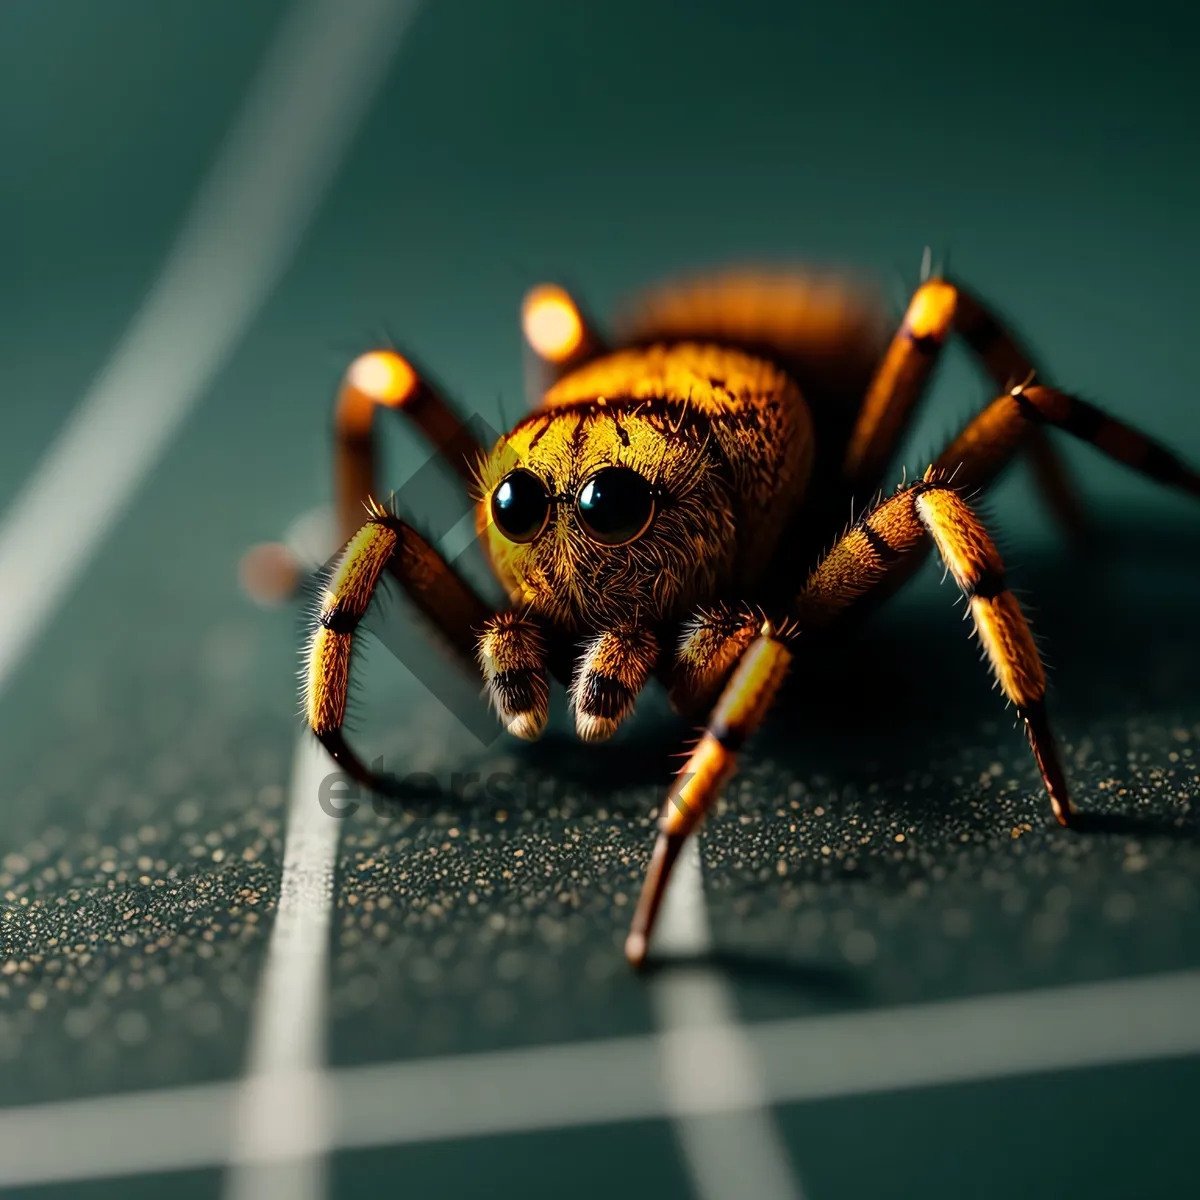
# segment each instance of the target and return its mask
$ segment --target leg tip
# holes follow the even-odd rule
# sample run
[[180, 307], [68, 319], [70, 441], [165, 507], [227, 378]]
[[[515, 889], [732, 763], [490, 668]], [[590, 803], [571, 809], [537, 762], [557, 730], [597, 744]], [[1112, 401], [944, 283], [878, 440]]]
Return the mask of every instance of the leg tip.
[[505, 718], [505, 725], [509, 733], [523, 740], [530, 741], [536, 740], [544, 730], [548, 714], [540, 712], [526, 712], [517, 714], [511, 714]]
[[615, 719], [580, 713], [576, 714], [576, 727], [578, 736], [585, 742], [598, 742], [607, 740], [612, 737], [618, 728], [619, 722]]
[[626, 960], [632, 968], [639, 969], [644, 965], [648, 948], [646, 936], [639, 932], [631, 932], [627, 937], [624, 948]]

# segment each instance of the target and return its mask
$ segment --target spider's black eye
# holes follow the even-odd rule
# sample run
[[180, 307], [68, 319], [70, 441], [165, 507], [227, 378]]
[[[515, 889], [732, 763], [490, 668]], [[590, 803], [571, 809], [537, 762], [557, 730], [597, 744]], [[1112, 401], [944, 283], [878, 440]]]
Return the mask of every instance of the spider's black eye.
[[650, 483], [633, 469], [609, 466], [599, 471], [584, 483], [577, 494], [576, 509], [585, 534], [603, 545], [616, 546], [632, 542], [647, 530], [655, 514], [655, 495]]
[[550, 514], [551, 499], [543, 482], [531, 472], [523, 469], [516, 469], [508, 474], [494, 490], [491, 501], [491, 510], [494, 523], [505, 537], [516, 543], [528, 543], [537, 538], [545, 528]]

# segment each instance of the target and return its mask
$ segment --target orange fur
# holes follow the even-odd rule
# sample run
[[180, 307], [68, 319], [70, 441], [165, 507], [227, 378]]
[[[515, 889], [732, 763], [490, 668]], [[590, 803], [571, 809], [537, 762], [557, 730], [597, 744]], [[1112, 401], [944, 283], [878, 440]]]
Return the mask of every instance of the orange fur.
[[[556, 291], [556, 312], [527, 315], [527, 340], [551, 368], [537, 377], [552, 380], [539, 406], [484, 455], [441, 394], [408, 367], [371, 401], [394, 404], [464, 476], [476, 460], [477, 527], [491, 564], [513, 601], [513, 611], [492, 616], [470, 586], [411, 527], [370, 501], [368, 524], [351, 537], [331, 577], [309, 647], [304, 708], [311, 728], [356, 778], [375, 787], [385, 783], [348, 748], [342, 735], [353, 636], [385, 569], [463, 657], [474, 649], [499, 718], [517, 736], [536, 737], [547, 720], [549, 672], [568, 679], [579, 735], [589, 740], [613, 733], [655, 669], [682, 709], [705, 703], [729, 679], [661, 813], [659, 833], [626, 947], [630, 961], [641, 963], [674, 861], [734, 770], [738, 752], [766, 715], [791, 661], [787, 641], [836, 623], [903, 583], [932, 543], [968, 601], [977, 634], [1001, 689], [1020, 711], [1056, 817], [1066, 824], [1072, 809], [1044, 703], [1045, 669], [994, 544], [963, 494], [985, 483], [1027, 443], [1046, 490], [1069, 508], [1069, 489], [1040, 425], [1059, 427], [1159, 481], [1200, 495], [1200, 476], [1162, 446], [1076, 397], [1036, 385], [1024, 350], [989, 310], [968, 293], [939, 278], [921, 285], [886, 352], [875, 306], [838, 280], [730, 272], [649, 294], [624, 332], [630, 343], [609, 353], [573, 299]], [[874, 506], [818, 557], [814, 543], [838, 529], [849, 499], [873, 492], [950, 333], [959, 335], [1005, 392], [971, 423], [918, 482]], [[369, 413], [352, 397], [342, 414], [338, 495], [343, 526], [373, 492], [374, 441]], [[793, 604], [779, 593], [813, 564]], [[780, 606], [781, 626], [761, 618], [757, 605]], [[675, 643], [670, 662], [660, 663], [660, 647]]]
[[[809, 413], [796, 385], [779, 369], [753, 356], [713, 346], [686, 344], [623, 350], [582, 366], [550, 389], [544, 407], [520, 423], [495, 449], [480, 471], [481, 499], [476, 520], [494, 568], [519, 603], [555, 626], [574, 631], [599, 631], [635, 615], [650, 621], [678, 620], [733, 586], [748, 587], [762, 576], [783, 528], [802, 497], [813, 455]], [[626, 546], [598, 546], [581, 534], [568, 503], [588, 477], [606, 466], [628, 467], [647, 479], [667, 497], [647, 534]], [[490, 506], [491, 494], [515, 463], [537, 475], [552, 495], [563, 498], [545, 534], [532, 543], [515, 544], [495, 529]]]

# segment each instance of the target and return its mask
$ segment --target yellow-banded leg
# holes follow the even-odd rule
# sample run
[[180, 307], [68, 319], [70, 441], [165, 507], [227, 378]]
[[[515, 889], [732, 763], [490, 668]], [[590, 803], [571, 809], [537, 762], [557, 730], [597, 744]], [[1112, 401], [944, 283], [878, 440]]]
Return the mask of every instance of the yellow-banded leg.
[[[1200, 473], [1165, 447], [1134, 428], [1111, 417], [1092, 404], [1049, 387], [1020, 385], [1003, 394], [974, 417], [932, 464], [941, 478], [950, 479], [960, 494], [986, 488], [1019, 450], [1025, 429], [1043, 424], [1057, 427], [1154, 480], [1200, 496]], [[861, 553], [874, 554], [886, 545], [887, 539], [863, 551], [863, 543], [874, 535], [872, 522], [886, 520], [890, 510], [884, 508], [852, 528], [831, 552], [821, 574], [830, 582], [844, 563], [847, 573], [842, 587], [836, 590], [844, 602], [852, 599], [863, 578], [855, 566]], [[801, 598], [800, 618], [805, 629], [830, 619], [821, 597], [807, 592]], [[909, 554], [889, 572], [887, 587], [870, 587], [872, 598], [877, 599], [900, 584], [919, 563], [919, 554]]]
[[428, 543], [400, 519], [375, 507], [365, 525], [347, 542], [333, 568], [324, 591], [315, 626], [310, 639], [304, 676], [304, 710], [308, 724], [336, 761], [356, 780], [378, 791], [394, 790], [388, 778], [371, 771], [346, 743], [343, 732], [355, 629], [366, 614], [384, 571], [394, 578], [445, 639], [449, 648], [469, 672], [473, 669], [477, 630], [492, 613], [475, 592]]
[[[843, 460], [846, 480], [860, 495], [875, 491], [927, 388], [934, 368], [951, 333], [957, 332], [1000, 389], [1008, 389], [1035, 375], [1030, 357], [994, 314], [966, 290], [944, 279], [936, 278], [925, 281], [913, 296], [903, 320], [872, 381], [863, 402]], [[1064, 527], [1077, 533], [1085, 524], [1077, 497], [1057, 452], [1041, 430], [1031, 426], [1020, 431], [1044, 497]]]
[[709, 719], [706, 729], [678, 775], [660, 811], [658, 836], [625, 947], [626, 957], [636, 967], [644, 962], [653, 928], [675, 863], [687, 838], [694, 832], [715, 803], [736, 766], [738, 751], [763, 720], [783, 679], [792, 656], [769, 622], [763, 622], [758, 635], [746, 650]]
[[944, 472], [954, 472], [954, 485], [963, 490], [987, 485], [1015, 452], [1025, 429], [1043, 424], [1057, 427], [1102, 451], [1107, 456], [1160, 483], [1200, 497], [1200, 474], [1166, 447], [1086, 401], [1045, 386], [1018, 386], [991, 402], [939, 456], [934, 465]]
[[354, 361], [346, 373], [335, 404], [334, 423], [335, 462], [334, 469], [336, 512], [340, 539], [349, 539], [363, 523], [366, 504], [380, 494], [376, 476], [375, 413], [381, 406], [402, 413], [417, 428], [468, 488], [474, 486], [474, 470], [483, 450], [461, 416], [436, 387], [405, 358], [390, 350], [366, 353]]
[[924, 480], [908, 487], [882, 502], [847, 532], [813, 570], [796, 602], [796, 616], [802, 630], [829, 625], [881, 591], [889, 592], [897, 577], [906, 578], [931, 541], [968, 601], [975, 628], [1000, 687], [1023, 721], [1056, 819], [1066, 826], [1072, 811], [1065, 780], [1044, 707], [1045, 671], [1018, 601], [1007, 588], [1002, 559], [980, 520], [963, 498], [931, 467]]
[[604, 351], [604, 341], [581, 306], [566, 289], [554, 283], [542, 283], [527, 291], [522, 303], [521, 322], [525, 351], [526, 393], [531, 408], [539, 406], [546, 391], [567, 373]]
[[[459, 414], [434, 385], [405, 358], [391, 350], [375, 350], [355, 358], [344, 375], [336, 397], [333, 422], [335, 531], [333, 543], [318, 557], [323, 558], [354, 535], [366, 519], [371, 502], [382, 493], [377, 476], [377, 434], [374, 415], [381, 408], [396, 410], [412, 422], [466, 486], [474, 487], [473, 468], [483, 450]], [[238, 571], [245, 591], [262, 604], [282, 603], [303, 586], [308, 567], [287, 544], [271, 542], [252, 547], [243, 557]]]

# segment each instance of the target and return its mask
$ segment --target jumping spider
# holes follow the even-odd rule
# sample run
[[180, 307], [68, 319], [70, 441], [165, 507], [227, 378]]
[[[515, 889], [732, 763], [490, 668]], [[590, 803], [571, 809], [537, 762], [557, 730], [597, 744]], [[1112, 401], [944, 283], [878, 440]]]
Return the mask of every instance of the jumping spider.
[[[386, 786], [345, 743], [343, 729], [353, 636], [385, 571], [401, 585], [470, 671], [477, 660], [499, 719], [517, 737], [536, 738], [546, 722], [551, 677], [567, 685], [578, 733], [585, 740], [607, 739], [627, 716], [652, 673], [680, 712], [708, 715], [705, 728], [662, 806], [656, 845], [625, 949], [631, 964], [642, 963], [673, 863], [734, 771], [737, 752], [763, 718], [788, 668], [792, 639], [828, 629], [893, 593], [934, 545], [968, 601], [976, 632], [1003, 692], [1023, 720], [1055, 817], [1066, 826], [1074, 813], [1045, 709], [1043, 666], [1020, 606], [1007, 587], [1002, 560], [970, 503], [1017, 454], [1029, 454], [1043, 492], [1066, 520], [1077, 511], [1046, 429], [1059, 428], [1149, 477], [1200, 496], [1200, 476], [1165, 448], [1083, 400], [1038, 383], [1026, 352], [990, 310], [962, 287], [936, 276], [921, 284], [890, 342], [874, 298], [831, 276], [735, 272], [678, 283], [646, 295], [609, 344], [564, 289], [544, 284], [526, 296], [522, 317], [537, 405], [487, 451], [429, 379], [394, 351], [375, 351], [353, 362], [339, 395], [335, 423], [337, 510], [344, 546], [327, 576], [309, 650], [303, 696], [308, 725], [347, 772], [370, 787]], [[512, 606], [496, 614], [404, 519], [375, 502], [373, 415], [380, 405], [403, 412], [475, 492], [479, 538]], [[880, 500], [844, 529], [847, 508], [876, 495], [950, 333], [960, 334], [1000, 391], [915, 482]]]

